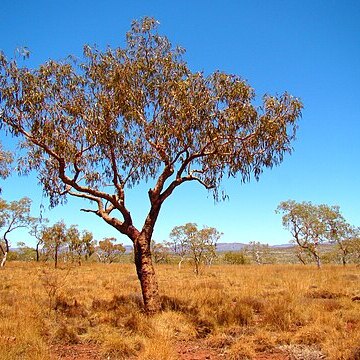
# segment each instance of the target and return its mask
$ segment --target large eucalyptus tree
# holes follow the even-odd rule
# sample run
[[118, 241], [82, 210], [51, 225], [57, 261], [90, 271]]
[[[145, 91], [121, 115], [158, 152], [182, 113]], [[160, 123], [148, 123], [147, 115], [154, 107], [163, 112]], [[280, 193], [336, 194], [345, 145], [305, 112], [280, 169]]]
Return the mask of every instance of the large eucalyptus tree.
[[[150, 314], [161, 309], [157, 282], [151, 258], [150, 243], [156, 221], [163, 203], [177, 187], [193, 180], [213, 192], [215, 200], [222, 196], [220, 185], [224, 177], [240, 177], [240, 181], [247, 181], [253, 176], [257, 179], [265, 167], [271, 167], [280, 163], [285, 153], [290, 152], [302, 106], [299, 100], [286, 93], [278, 97], [264, 96], [262, 108], [253, 105], [254, 91], [248, 84], [236, 75], [229, 75], [218, 71], [208, 76], [190, 71], [183, 58], [183, 49], [172, 47], [166, 37], [157, 34], [157, 21], [148, 17], [140, 21], [135, 21], [127, 35], [125, 48], [100, 50], [85, 45], [83, 60], [49, 61], [35, 69], [22, 68], [13, 60], [0, 55], [0, 114], [2, 126], [20, 139], [26, 155], [20, 161], [20, 168], [24, 173], [35, 170], [52, 207], [64, 201], [69, 195], [89, 200], [95, 207], [82, 210], [93, 213], [131, 239], [134, 245], [136, 269], [141, 284], [145, 308]], [[149, 210], [142, 226], [135, 225], [126, 200], [126, 189], [151, 179], [154, 186], [148, 190]]]

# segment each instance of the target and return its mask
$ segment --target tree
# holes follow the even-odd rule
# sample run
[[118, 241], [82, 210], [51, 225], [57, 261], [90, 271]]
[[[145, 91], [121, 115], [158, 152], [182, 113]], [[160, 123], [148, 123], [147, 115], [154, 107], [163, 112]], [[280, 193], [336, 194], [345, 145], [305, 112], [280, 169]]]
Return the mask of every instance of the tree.
[[111, 263], [115, 261], [116, 259], [117, 258], [125, 252], [125, 247], [121, 244], [115, 244], [113, 243], [117, 240], [114, 238], [106, 238], [101, 241], [99, 241], [98, 252], [97, 251], [100, 261], [105, 262]]
[[32, 261], [34, 260], [34, 256], [36, 252], [35, 249], [32, 248], [28, 246], [23, 242], [18, 242], [17, 245], [17, 251], [19, 260], [24, 261]]
[[66, 234], [66, 242], [68, 246], [68, 250], [72, 260], [73, 261], [76, 259], [79, 265], [81, 265], [81, 258], [83, 254], [84, 248], [84, 244], [80, 235], [80, 233], [76, 225], [71, 225], [69, 229], [67, 229]]
[[45, 227], [42, 233], [42, 239], [44, 246], [45, 251], [54, 258], [54, 265], [56, 269], [58, 266], [58, 262], [59, 252], [62, 246], [66, 245], [67, 239], [67, 231], [65, 223], [62, 220], [49, 227]]
[[185, 258], [189, 251], [188, 240], [190, 234], [193, 230], [193, 226], [189, 224], [186, 225], [188, 226], [177, 226], [173, 228], [169, 236], [170, 238], [169, 246], [174, 253], [179, 256], [179, 260], [178, 267], [180, 271], [182, 264], [185, 259]]
[[10, 239], [8, 238], [9, 234], [16, 230], [20, 228], [26, 228], [31, 226], [36, 220], [36, 219], [30, 216], [31, 199], [25, 197], [17, 201], [13, 201], [9, 203], [2, 199], [0, 199], [0, 229], [3, 229], [3, 232], [0, 244], [0, 250], [3, 256], [0, 267], [4, 267], [6, 263], [7, 257], [10, 250]]
[[82, 234], [82, 238], [83, 248], [85, 256], [85, 260], [87, 260], [95, 253], [96, 241], [95, 239], [94, 241], [93, 235], [90, 231], [84, 230]]
[[153, 259], [155, 263], [167, 263], [169, 260], [169, 254], [170, 250], [169, 246], [165, 243], [157, 243], [153, 240], [151, 243], [151, 252], [153, 256]]
[[349, 251], [353, 258], [354, 262], [358, 263], [359, 265], [360, 261], [360, 238], [359, 233], [358, 231], [356, 237], [348, 239], [346, 241]]
[[284, 214], [282, 218], [283, 224], [285, 228], [289, 229], [293, 237], [293, 241], [301, 248], [298, 257], [304, 263], [306, 262], [302, 256], [303, 252], [311, 254], [315, 260], [319, 269], [321, 265], [321, 261], [319, 251], [319, 245], [325, 241], [337, 243], [342, 253], [342, 261], [345, 265], [348, 252], [346, 248], [346, 240], [354, 234], [354, 228], [349, 225], [341, 214], [338, 206], [331, 206], [323, 204], [319, 205], [315, 205], [310, 202], [297, 203], [291, 200], [280, 203], [277, 209], [278, 213], [282, 212]]
[[350, 256], [354, 254], [354, 245], [360, 238], [360, 228], [355, 228], [357, 227], [352, 226], [345, 221], [341, 215], [335, 224], [332, 224], [333, 228], [331, 235], [331, 241], [335, 243], [337, 249], [340, 254], [341, 259], [341, 263], [345, 266], [347, 263]]
[[33, 222], [30, 231], [30, 235], [35, 237], [37, 241], [36, 244], [35, 250], [36, 254], [36, 261], [38, 262], [40, 259], [40, 248], [43, 244], [43, 240], [42, 236], [48, 222], [48, 219], [42, 217], [42, 214], [39, 215], [41, 216], [37, 219], [38, 220]]
[[251, 241], [245, 250], [251, 257], [254, 262], [259, 265], [266, 263], [270, 263], [273, 262], [270, 251], [270, 248], [268, 244], [262, 244], [259, 242]]
[[184, 225], [175, 227], [170, 233], [170, 237], [173, 242], [173, 248], [179, 247], [182, 260], [187, 255], [189, 255], [193, 261], [195, 267], [194, 272], [199, 275], [199, 267], [201, 263], [206, 262], [211, 265], [212, 260], [216, 255], [216, 244], [222, 234], [218, 232], [215, 228], [208, 227], [198, 230], [196, 223], [188, 223]]
[[[161, 310], [157, 281], [152, 262], [150, 246], [155, 224], [164, 201], [182, 184], [195, 181], [213, 193], [216, 200], [222, 197], [221, 184], [223, 178], [239, 176], [244, 183], [254, 176], [257, 180], [264, 168], [270, 168], [281, 163], [285, 154], [290, 152], [302, 106], [300, 101], [286, 93], [278, 97], [265, 96], [262, 107], [253, 106], [254, 90], [240, 77], [217, 71], [209, 76], [191, 72], [183, 59], [184, 49], [173, 48], [167, 38], [157, 34], [157, 21], [148, 17], [139, 21], [134, 21], [127, 35], [125, 48], [100, 50], [95, 47], [84, 46], [84, 59], [80, 62], [70, 57], [60, 62], [51, 60], [35, 69], [20, 68], [15, 60], [8, 60], [3, 53], [0, 57], [0, 111], [1, 125], [15, 136], [20, 138], [25, 155], [19, 161], [23, 174], [36, 169], [45, 192], [50, 198], [50, 205], [55, 206], [71, 195], [89, 200], [96, 207], [83, 210], [97, 215], [133, 242], [136, 269], [141, 286], [146, 311], [150, 314]], [[148, 179], [153, 185], [148, 192], [150, 207], [142, 227], [136, 227], [126, 200], [126, 190]]]

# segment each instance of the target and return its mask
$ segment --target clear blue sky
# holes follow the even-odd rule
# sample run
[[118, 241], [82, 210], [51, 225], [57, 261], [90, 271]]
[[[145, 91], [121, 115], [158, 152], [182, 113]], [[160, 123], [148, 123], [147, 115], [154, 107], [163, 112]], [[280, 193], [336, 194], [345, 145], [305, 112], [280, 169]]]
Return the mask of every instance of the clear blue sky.
[[[216, 204], [199, 185], [187, 184], [178, 190], [164, 205], [154, 235], [156, 241], [164, 241], [174, 226], [190, 222], [216, 227], [224, 233], [222, 242], [241, 242], [258, 241], [271, 244], [287, 243], [291, 235], [282, 228], [280, 215], [273, 213], [280, 201], [290, 199], [317, 203], [338, 204], [350, 223], [360, 226], [360, 139], [360, 1], [356, 0], [256, 0], [144, 1], [100, 1], [88, 0], [40, 1], [0, 0], [0, 48], [10, 57], [18, 46], [28, 46], [32, 53], [28, 66], [35, 66], [49, 59], [61, 59], [70, 54], [81, 56], [83, 44], [96, 44], [101, 47], [124, 45], [125, 34], [132, 20], [151, 15], [160, 21], [160, 32], [168, 36], [172, 43], [187, 49], [186, 58], [192, 70], [210, 73], [218, 69], [240, 75], [254, 87], [259, 98], [265, 93], [280, 94], [285, 90], [302, 99], [305, 107], [293, 153], [278, 167], [264, 173], [259, 181], [243, 185], [233, 180], [224, 183], [231, 200]], [[67, 224], [78, 224], [80, 229], [91, 230], [97, 239], [107, 236], [116, 236], [120, 241], [129, 244], [128, 240], [120, 236], [92, 214], [80, 213], [80, 201], [69, 199], [69, 205], [46, 211], [46, 215], [53, 223], [63, 218]], [[14, 176], [0, 184], [3, 190], [2, 196], [7, 200], [14, 200], [26, 195], [34, 199], [33, 216], [38, 214], [40, 201], [47, 207], [48, 203], [34, 177], [20, 178]], [[146, 195], [147, 186], [143, 185], [130, 193], [130, 206], [137, 225], [141, 225], [148, 206]], [[14, 235], [13, 242], [26, 239], [26, 234]], [[3, 144], [10, 144], [1, 133]]]

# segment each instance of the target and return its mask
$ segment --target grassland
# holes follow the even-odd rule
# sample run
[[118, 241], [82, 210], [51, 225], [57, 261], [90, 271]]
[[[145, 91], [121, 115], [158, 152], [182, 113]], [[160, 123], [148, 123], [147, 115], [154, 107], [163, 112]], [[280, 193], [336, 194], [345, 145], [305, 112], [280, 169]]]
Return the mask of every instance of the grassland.
[[146, 360], [189, 359], [342, 359], [355, 360], [360, 358], [360, 268], [355, 266], [326, 266], [318, 271], [314, 266], [286, 265], [226, 265], [204, 268], [200, 276], [195, 276], [191, 267], [184, 267], [179, 271], [175, 265], [160, 265], [156, 268], [163, 297], [163, 312], [150, 318], [142, 314], [140, 289], [132, 264], [85, 264], [79, 267], [64, 266], [56, 270], [46, 264], [18, 262], [9, 262], [6, 269], [1, 271], [0, 292], [0, 360], [78, 359], [141, 359]]

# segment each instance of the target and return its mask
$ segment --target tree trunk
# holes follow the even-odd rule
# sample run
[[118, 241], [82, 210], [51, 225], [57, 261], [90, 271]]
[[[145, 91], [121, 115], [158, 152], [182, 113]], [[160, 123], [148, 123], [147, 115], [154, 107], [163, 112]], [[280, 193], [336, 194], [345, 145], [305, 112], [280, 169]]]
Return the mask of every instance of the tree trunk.
[[144, 306], [146, 313], [150, 315], [159, 312], [161, 309], [160, 295], [159, 294], [157, 281], [154, 268], [152, 262], [150, 247], [150, 239], [147, 238], [146, 234], [142, 232], [134, 241], [134, 248], [135, 262], [138, 278], [140, 282], [143, 296]]
[[321, 261], [320, 256], [316, 253], [314, 253], [315, 260], [317, 265], [317, 268], [320, 269], [321, 267]]
[[39, 252], [39, 243], [37, 243], [36, 248], [36, 261], [39, 262], [40, 255]]
[[2, 245], [0, 245], [0, 249], [3, 256], [0, 266], [1, 268], [5, 267], [6, 259], [7, 261], [7, 256], [10, 250], [9, 242], [8, 241], [5, 235], [4, 234], [5, 250]]
[[58, 262], [58, 248], [56, 245], [55, 247], [54, 259], [55, 263], [55, 268], [57, 268]]
[[3, 259], [2, 259], [0, 267], [3, 268], [5, 265], [7, 257], [8, 251], [4, 251], [6, 252], [3, 254]]

